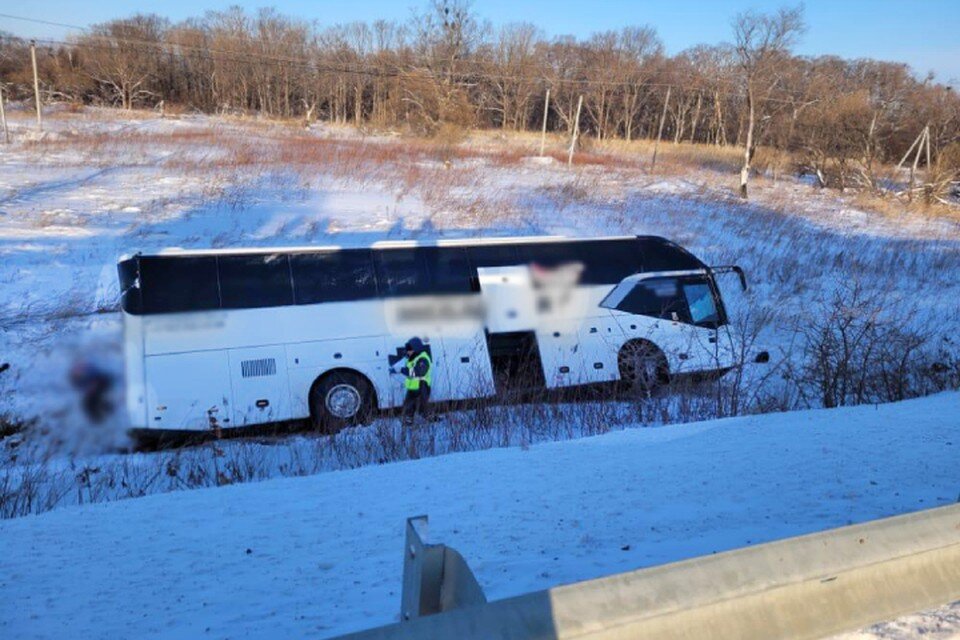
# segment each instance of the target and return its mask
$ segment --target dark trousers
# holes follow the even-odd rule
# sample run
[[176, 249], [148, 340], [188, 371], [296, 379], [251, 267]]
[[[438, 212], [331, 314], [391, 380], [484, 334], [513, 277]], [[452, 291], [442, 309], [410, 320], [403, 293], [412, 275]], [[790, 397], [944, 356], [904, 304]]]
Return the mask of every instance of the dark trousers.
[[413, 423], [415, 415], [418, 413], [423, 417], [428, 419], [430, 417], [429, 406], [428, 407], [431, 391], [430, 386], [421, 381], [419, 390], [408, 390], [405, 396], [402, 409], [403, 423], [408, 425]]
[[82, 407], [85, 414], [92, 423], [98, 424], [104, 421], [112, 412], [114, 408], [108, 394], [110, 387], [110, 383], [94, 383], [83, 393], [82, 402]]

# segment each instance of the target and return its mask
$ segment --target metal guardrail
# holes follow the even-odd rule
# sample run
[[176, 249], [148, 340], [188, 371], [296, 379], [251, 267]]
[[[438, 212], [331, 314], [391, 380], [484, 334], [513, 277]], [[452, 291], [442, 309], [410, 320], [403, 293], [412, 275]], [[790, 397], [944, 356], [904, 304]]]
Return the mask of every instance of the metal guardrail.
[[460, 555], [446, 546], [425, 544], [419, 517], [409, 521], [407, 554], [419, 554], [419, 564], [404, 562], [403, 622], [345, 636], [353, 640], [389, 640], [415, 638], [468, 640], [479, 639], [654, 638], [658, 640], [704, 638], [819, 638], [960, 599], [960, 505], [953, 505], [596, 579], [486, 603], [482, 591]]
[[407, 519], [401, 606], [401, 620], [406, 621], [467, 606], [486, 603], [486, 598], [481, 587], [461, 554], [452, 548], [442, 544], [430, 544], [426, 543], [428, 519], [426, 515]]

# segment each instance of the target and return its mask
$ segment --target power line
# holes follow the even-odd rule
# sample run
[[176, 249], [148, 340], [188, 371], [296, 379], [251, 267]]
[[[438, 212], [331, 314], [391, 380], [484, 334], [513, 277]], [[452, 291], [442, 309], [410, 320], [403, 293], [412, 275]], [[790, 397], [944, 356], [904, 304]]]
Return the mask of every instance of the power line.
[[89, 28], [80, 26], [43, 20], [8, 14], [0, 13], [0, 17], [5, 18], [27, 22], [68, 28], [78, 30], [85, 31]]
[[[177, 43], [165, 43], [102, 37], [106, 41], [114, 41], [140, 46], [139, 51], [153, 53], [158, 49], [172, 56], [187, 60], [187, 55], [172, 49], [184, 49], [208, 56], [214, 61], [225, 62], [248, 63], [252, 60], [280, 64], [319, 73], [348, 74], [379, 78], [410, 78], [425, 70], [419, 66], [408, 69], [380, 70], [333, 65], [303, 58], [278, 57], [254, 52], [233, 52], [194, 46], [183, 46]], [[540, 83], [548, 86], [561, 85], [612, 87], [629, 87], [639, 89], [674, 89], [678, 91], [690, 90], [690, 87], [671, 83], [640, 81], [593, 80], [588, 78], [545, 77], [532, 74], [523, 76], [464, 70], [460, 72], [449, 72], [450, 76], [461, 76], [460, 84], [468, 84], [469, 80], [483, 79], [488, 80]], [[100, 44], [89, 42], [71, 42], [49, 39], [39, 39], [36, 43], [49, 47], [53, 46], [111, 51], [116, 50], [116, 46], [107, 42]], [[711, 89], [695, 89], [703, 93], [715, 94], [723, 97], [744, 99], [745, 94], [726, 90]], [[770, 97], [764, 97], [757, 101], [793, 104], [792, 100]]]
[[[34, 39], [47, 47], [53, 46], [107, 50], [115, 50], [117, 44], [127, 44], [135, 47], [148, 47], [153, 54], [158, 50], [181, 59], [188, 58], [184, 51], [196, 53], [223, 62], [249, 63], [251, 59], [279, 64], [319, 73], [336, 73], [381, 78], [401, 78], [414, 76], [425, 71], [432, 73], [429, 62], [413, 65], [405, 69], [394, 63], [395, 69], [374, 69], [335, 65], [310, 58], [283, 56], [260, 52], [224, 50], [172, 41], [163, 42], [92, 33], [91, 28], [1, 13], [0, 17], [85, 31], [87, 41], [66, 41], [51, 39]], [[467, 84], [469, 80], [507, 81], [541, 83], [548, 86], [563, 85], [622, 88], [675, 90], [679, 92], [709, 93], [726, 98], [746, 99], [746, 93], [729, 89], [730, 81], [719, 81], [711, 87], [695, 87], [675, 83], [628, 80], [600, 80], [585, 78], [546, 77], [535, 73], [523, 75], [496, 74], [475, 70], [445, 71], [449, 77], [461, 76], [460, 84]], [[795, 105], [797, 100], [768, 96], [757, 98], [758, 102]], [[679, 77], [693, 84], [707, 80], [704, 75], [684, 74]], [[477, 65], [483, 62], [460, 59], [458, 63], [462, 65]], [[99, 45], [89, 41], [90, 38], [104, 41]], [[228, 38], [234, 41], [245, 41], [239, 38]], [[401, 54], [409, 62], [410, 58]]]
[[[201, 54], [219, 56], [241, 56], [246, 62], [251, 57], [263, 60], [303, 66], [312, 69], [317, 68], [316, 60], [245, 51], [231, 51], [175, 42], [163, 42], [123, 37], [105, 34], [91, 34], [90, 36], [110, 43], [101, 47], [109, 49], [114, 42], [158, 48], [173, 47], [180, 49], [196, 51]], [[546, 83], [606, 86], [617, 86], [667, 88], [684, 89], [680, 85], [668, 83], [639, 82], [633, 81], [592, 80], [587, 78], [555, 78], [537, 77], [533, 74], [526, 76], [513, 76], [505, 74], [493, 74], [486, 72], [470, 71], [469, 76], [494, 80], [535, 81], [539, 80]], [[395, 77], [403, 75], [402, 71], [387, 72], [341, 67], [332, 67], [326, 63], [324, 71]], [[30, 22], [66, 27], [90, 33], [90, 28], [0, 13], [0, 17], [5, 17]], [[76, 47], [93, 47], [90, 43], [49, 39], [40, 40], [35, 41], [50, 45]], [[684, 78], [693, 81], [702, 80], [703, 76], [688, 74]], [[463, 64], [477, 64], [471, 61], [462, 59], [457, 62]], [[227, 39], [239, 42], [245, 41], [240, 38], [233, 37]], [[739, 93], [737, 97], [746, 97]]]

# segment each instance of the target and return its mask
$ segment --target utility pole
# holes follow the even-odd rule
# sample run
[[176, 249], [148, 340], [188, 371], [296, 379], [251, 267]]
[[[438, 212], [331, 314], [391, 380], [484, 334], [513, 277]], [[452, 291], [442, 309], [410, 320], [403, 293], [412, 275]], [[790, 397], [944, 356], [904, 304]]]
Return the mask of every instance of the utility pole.
[[929, 126], [927, 124], [911, 145], [898, 164], [897, 168], [898, 172], [916, 148], [916, 151], [913, 162], [910, 167], [909, 180], [909, 184], [906, 190], [908, 201], [912, 201], [912, 197], [915, 183], [915, 174], [918, 168], [919, 161], [926, 145], [927, 168], [928, 176], [930, 169]]
[[542, 132], [540, 150], [540, 157], [544, 157], [545, 147], [545, 139], [550, 96], [550, 89], [548, 88], [546, 92], [543, 121], [542, 128]]
[[30, 47], [33, 73], [35, 96], [37, 121], [39, 130], [42, 131], [42, 122], [41, 101], [39, 87], [35, 41], [31, 39]]
[[651, 171], [655, 168], [658, 150], [661, 139], [670, 98], [672, 87], [668, 86], [666, 94], [658, 130], [658, 135], [655, 144], [651, 166]]
[[[923, 189], [924, 195], [924, 200], [927, 205], [931, 204], [932, 194], [932, 186], [930, 182], [931, 170], [930, 134], [930, 129], [929, 124], [924, 128], [924, 140], [926, 147], [926, 157], [925, 180]], [[920, 154], [918, 148], [918, 160]], [[915, 160], [915, 166], [917, 163]]]
[[4, 134], [4, 140], [8, 145], [10, 141], [7, 123], [5, 115], [4, 99], [3, 92], [3, 86], [0, 82], [0, 121], [2, 121], [2, 126]]
[[579, 123], [583, 100], [582, 93], [579, 97], [576, 113], [573, 132], [568, 157], [568, 166], [571, 166], [579, 132]]

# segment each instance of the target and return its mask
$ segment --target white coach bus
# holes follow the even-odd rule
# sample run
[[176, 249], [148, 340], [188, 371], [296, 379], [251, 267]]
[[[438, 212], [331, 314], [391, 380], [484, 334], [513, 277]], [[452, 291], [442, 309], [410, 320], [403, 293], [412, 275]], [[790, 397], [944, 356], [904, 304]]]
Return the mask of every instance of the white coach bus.
[[658, 236], [588, 239], [536, 238], [379, 243], [369, 248], [283, 248], [228, 250], [173, 250], [122, 258], [118, 265], [124, 318], [127, 407], [133, 430], [194, 431], [311, 418], [318, 427], [332, 429], [364, 421], [377, 411], [402, 405], [403, 379], [389, 375], [407, 340], [416, 335], [428, 344], [434, 363], [432, 401], [451, 401], [491, 396], [502, 390], [509, 373], [522, 368], [525, 386], [549, 388], [618, 381], [647, 389], [677, 374], [723, 372], [737, 365], [724, 305], [714, 276], [719, 270], [742, 272], [738, 267], [709, 267], [680, 246]]

